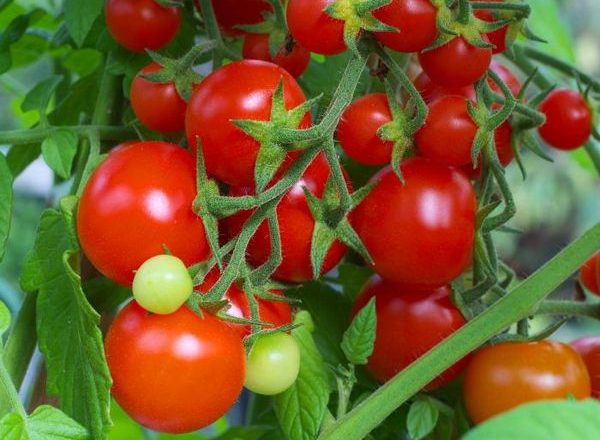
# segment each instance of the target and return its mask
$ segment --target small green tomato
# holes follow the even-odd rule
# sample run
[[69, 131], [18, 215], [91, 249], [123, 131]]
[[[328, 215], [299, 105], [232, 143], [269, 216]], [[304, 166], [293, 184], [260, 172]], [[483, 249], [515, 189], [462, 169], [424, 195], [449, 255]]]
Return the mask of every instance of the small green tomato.
[[297, 343], [292, 336], [285, 333], [275, 333], [258, 338], [251, 350], [247, 362], [245, 382], [245, 387], [254, 393], [266, 395], [275, 395], [287, 390], [295, 381], [298, 375], [300, 364], [300, 351]]
[[170, 314], [179, 309], [187, 300], [193, 292], [193, 282], [183, 262], [178, 258], [168, 255], [159, 255], [149, 259], [142, 264], [135, 275], [132, 288], [134, 297], [140, 306], [152, 313], [161, 314]]

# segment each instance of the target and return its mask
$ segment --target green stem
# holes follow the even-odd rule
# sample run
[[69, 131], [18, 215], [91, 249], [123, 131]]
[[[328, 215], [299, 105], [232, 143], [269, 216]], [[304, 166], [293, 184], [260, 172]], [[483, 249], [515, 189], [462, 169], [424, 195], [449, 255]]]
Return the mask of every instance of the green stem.
[[271, 4], [273, 8], [275, 15], [277, 21], [283, 30], [287, 31], [286, 13], [285, 12], [284, 7], [281, 1], [282, 0], [268, 0]]
[[72, 131], [81, 136], [88, 136], [91, 131], [96, 131], [102, 140], [111, 141], [121, 141], [130, 139], [137, 136], [135, 131], [126, 127], [116, 126], [90, 125], [80, 125], [76, 126], [68, 126], [39, 128], [25, 129], [4, 131], [0, 131], [0, 144], [13, 146], [24, 145], [35, 143], [40, 143], [54, 131], [60, 129], [64, 129]]
[[562, 315], [569, 316], [584, 316], [600, 320], [600, 303], [591, 304], [577, 301], [553, 300], [546, 300], [540, 304], [535, 313], [536, 314]]
[[[24, 418], [28, 417], [20, 399], [17, 391], [12, 381], [9, 373], [3, 361], [0, 359], [0, 392], [5, 395], [12, 410], [17, 412]], [[5, 412], [0, 412], [0, 419], [7, 413]], [[0, 357], [3, 353], [2, 349], [0, 346]]]
[[213, 59], [215, 68], [221, 65], [222, 57], [225, 56], [233, 60], [239, 59], [239, 56], [225, 45], [218, 24], [211, 0], [200, 0], [201, 8], [209, 38], [217, 43], [217, 50], [215, 50]]
[[600, 152], [596, 144], [592, 141], [588, 141], [584, 146], [584, 147], [598, 174], [600, 174]]
[[505, 3], [485, 2], [472, 2], [471, 5], [472, 9], [500, 10], [503, 11], [509, 10], [510, 11], [516, 11], [524, 13], [525, 17], [529, 16], [531, 11], [531, 7], [526, 4]]
[[443, 371], [488, 340], [517, 321], [526, 317], [535, 309], [540, 301], [566, 279], [600, 247], [600, 222], [567, 247], [529, 278], [521, 283], [494, 304], [420, 358], [381, 387], [354, 409], [331, 426], [319, 436], [319, 440], [358, 440], [363, 438], [397, 408]]

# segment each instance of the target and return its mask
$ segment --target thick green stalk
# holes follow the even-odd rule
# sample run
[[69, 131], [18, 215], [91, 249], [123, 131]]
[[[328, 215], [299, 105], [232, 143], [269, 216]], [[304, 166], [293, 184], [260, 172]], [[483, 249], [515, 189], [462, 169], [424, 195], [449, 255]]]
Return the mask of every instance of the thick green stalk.
[[[21, 402], [17, 391], [11, 379], [10, 375], [3, 362], [0, 359], [0, 393], [6, 397], [8, 401], [9, 406], [8, 410], [3, 408], [0, 412], [0, 419], [11, 409], [19, 413], [24, 419], [26, 416], [26, 412]], [[0, 345], [0, 355], [4, 354]]]
[[28, 293], [25, 298], [18, 313], [12, 330], [8, 338], [3, 354], [3, 361], [16, 387], [19, 389], [35, 348], [37, 338], [36, 331], [36, 311], [35, 307], [37, 295], [34, 293]]
[[93, 131], [97, 132], [102, 140], [111, 141], [122, 141], [137, 137], [135, 131], [126, 127], [118, 126], [88, 125], [80, 125], [76, 126], [67, 126], [40, 128], [23, 129], [4, 131], [0, 131], [0, 144], [13, 146], [24, 145], [35, 143], [40, 143], [50, 135], [54, 131], [58, 129], [64, 129], [72, 131], [81, 136], [88, 136]]
[[577, 301], [553, 300], [547, 300], [540, 304], [535, 313], [538, 314], [561, 315], [568, 316], [584, 316], [600, 320], [600, 303], [591, 304]]

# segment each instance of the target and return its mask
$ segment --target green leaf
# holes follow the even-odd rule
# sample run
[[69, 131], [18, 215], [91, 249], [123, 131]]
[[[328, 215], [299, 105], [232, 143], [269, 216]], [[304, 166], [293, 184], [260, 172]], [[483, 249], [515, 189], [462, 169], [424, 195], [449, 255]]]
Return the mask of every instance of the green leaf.
[[60, 82], [62, 81], [62, 76], [58, 75], [54, 75], [39, 83], [28, 92], [20, 108], [25, 112], [32, 111], [38, 111], [44, 114], [53, 95]]
[[63, 178], [68, 178], [71, 172], [72, 163], [77, 152], [78, 141], [78, 137], [76, 133], [67, 129], [58, 129], [53, 131], [43, 142], [41, 146], [41, 150], [45, 161], [52, 170], [59, 176]]
[[12, 67], [12, 62], [11, 45], [20, 40], [25, 33], [29, 24], [32, 13], [17, 16], [12, 20], [0, 35], [0, 74], [4, 73]]
[[407, 418], [407, 427], [410, 437], [414, 440], [419, 440], [424, 438], [432, 432], [435, 428], [439, 418], [439, 409], [430, 399], [424, 398], [414, 402], [410, 407]]
[[281, 428], [290, 440], [312, 440], [317, 437], [327, 406], [329, 398], [329, 387], [325, 365], [317, 348], [308, 327], [312, 326], [309, 312], [299, 312], [294, 324], [305, 324], [292, 331], [292, 335], [300, 345], [301, 361], [299, 375], [294, 385], [284, 392], [274, 397], [275, 411]]
[[13, 192], [12, 187], [13, 178], [6, 159], [4, 155], [0, 153], [0, 262], [3, 259], [10, 230], [12, 211]]
[[375, 298], [371, 298], [367, 305], [363, 307], [355, 317], [347, 331], [344, 334], [341, 346], [347, 359], [354, 365], [365, 365], [373, 352], [376, 332], [376, 328], [377, 320], [375, 311]]
[[2, 346], [2, 337], [6, 331], [10, 328], [11, 322], [11, 315], [10, 311], [4, 302], [0, 301], [0, 349]]
[[34, 144], [20, 145], [10, 149], [6, 157], [8, 166], [12, 174], [15, 178], [23, 172], [32, 162], [38, 158], [41, 152], [41, 147], [39, 143]]
[[66, 219], [59, 211], [47, 209], [42, 216], [34, 248], [27, 258], [20, 283], [26, 290], [38, 290], [37, 311], [37, 325], [40, 349], [45, 358], [48, 375], [47, 387], [50, 394], [58, 395], [63, 410], [87, 428], [94, 439], [103, 439], [110, 423], [109, 412], [110, 398], [109, 391], [111, 382], [105, 358], [101, 333], [98, 327], [99, 316], [89, 304], [82, 290], [79, 276], [71, 266], [71, 262], [78, 262], [77, 243], [72, 239]]
[[86, 430], [59, 410], [51, 406], [43, 405], [37, 408], [32, 414], [25, 419], [20, 415], [16, 413], [11, 413], [5, 416], [0, 422], [0, 438], [6, 440], [83, 440], [88, 438]]
[[65, 0], [64, 9], [64, 17], [67, 28], [71, 36], [77, 45], [81, 47], [86, 37], [90, 31], [95, 21], [101, 14], [104, 2], [103, 0], [88, 0], [84, 1], [78, 0]]
[[74, 72], [81, 77], [84, 77], [94, 72], [100, 65], [102, 61], [102, 53], [97, 50], [88, 48], [83, 48], [85, 49], [74, 50], [67, 55], [62, 62], [63, 66], [69, 70]]
[[502, 415], [498, 416], [479, 426], [465, 435], [463, 440], [525, 439], [532, 440], [544, 440], [551, 439], [572, 440], [600, 438], [600, 402], [591, 399], [582, 402], [572, 401], [553, 401], [539, 402], [523, 405]]

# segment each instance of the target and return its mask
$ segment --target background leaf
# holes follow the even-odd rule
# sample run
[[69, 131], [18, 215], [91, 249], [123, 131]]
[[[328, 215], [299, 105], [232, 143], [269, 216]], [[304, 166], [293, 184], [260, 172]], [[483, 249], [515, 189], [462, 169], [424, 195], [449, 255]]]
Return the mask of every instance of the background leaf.
[[70, 130], [64, 129], [58, 129], [53, 131], [43, 142], [41, 146], [42, 154], [46, 163], [56, 174], [62, 178], [68, 178], [71, 172], [72, 163], [77, 151], [78, 141], [78, 137], [76, 133]]
[[13, 178], [6, 159], [4, 155], [0, 153], [0, 262], [3, 259], [9, 234], [11, 221], [12, 211], [13, 193], [12, 186]]
[[[4, 302], [0, 301], [0, 349], [2, 346], [2, 337], [5, 332], [10, 328], [11, 322], [11, 315], [10, 311]], [[1, 363], [1, 358], [0, 361]]]
[[59, 410], [51, 406], [43, 405], [39, 407], [25, 420], [18, 414], [14, 413], [9, 414], [0, 421], [0, 437], [4, 440], [83, 440], [88, 438], [86, 430]]
[[81, 46], [92, 27], [96, 19], [100, 16], [104, 2], [103, 0], [65, 0], [64, 9], [64, 17], [67, 28], [70, 34], [77, 45]]
[[407, 418], [407, 427], [410, 437], [414, 440], [418, 440], [422, 439], [431, 433], [435, 429], [439, 416], [439, 410], [429, 399], [423, 398], [415, 401], [410, 407]]
[[375, 339], [377, 320], [375, 310], [375, 298], [371, 298], [367, 305], [363, 307], [355, 317], [347, 331], [344, 334], [342, 342], [342, 348], [347, 359], [354, 365], [365, 365], [373, 352]]

